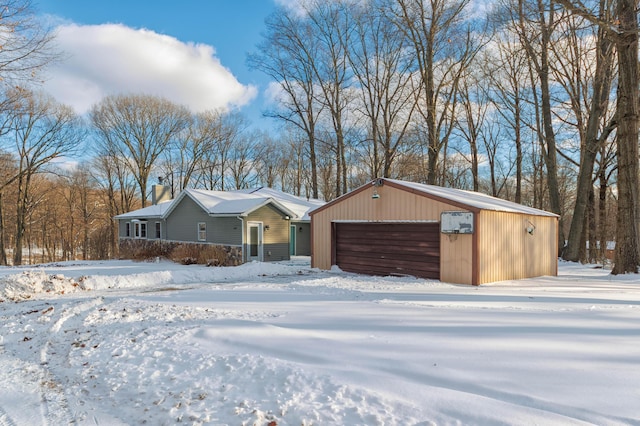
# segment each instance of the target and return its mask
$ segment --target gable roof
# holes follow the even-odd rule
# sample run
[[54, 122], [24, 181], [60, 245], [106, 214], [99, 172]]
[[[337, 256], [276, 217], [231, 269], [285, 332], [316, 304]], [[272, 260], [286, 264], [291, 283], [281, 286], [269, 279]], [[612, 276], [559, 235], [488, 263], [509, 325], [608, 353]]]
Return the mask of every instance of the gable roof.
[[405, 181], [385, 178], [378, 178], [358, 188], [353, 191], [338, 198], [315, 211], [319, 211], [354, 194], [365, 190], [375, 184], [382, 185], [388, 185], [398, 189], [407, 191], [475, 212], [482, 210], [498, 211], [524, 214], [536, 216], [541, 216], [558, 217], [558, 215], [542, 210], [530, 207], [477, 192], [437, 186]]
[[278, 200], [281, 204], [294, 212], [297, 220], [308, 221], [310, 220], [309, 212], [318, 208], [326, 204], [325, 202], [315, 199], [308, 199], [289, 194], [282, 191], [266, 187], [256, 187], [258, 188], [253, 188], [234, 191], [244, 193], [264, 196]]
[[161, 219], [170, 206], [172, 200], [166, 200], [154, 205], [132, 211], [115, 216], [116, 219], [156, 218]]
[[187, 189], [183, 190], [175, 199], [161, 202], [157, 204], [115, 216], [116, 219], [165, 219], [181, 201], [185, 197], [192, 199], [203, 211], [212, 216], [246, 216], [266, 205], [271, 205], [280, 211], [286, 216], [300, 220], [310, 220], [307, 211], [316, 207], [316, 203], [304, 203], [302, 199], [296, 200], [297, 197], [279, 191], [266, 188], [257, 188], [259, 189], [232, 191], [218, 191]]
[[392, 182], [399, 186], [404, 186], [427, 194], [481, 210], [486, 210], [519, 213], [540, 216], [559, 216], [553, 213], [527, 206], [481, 193], [472, 191], [450, 188], [391, 179], [385, 179], [385, 181]]
[[219, 191], [188, 189], [184, 189], [173, 202], [169, 209], [165, 213], [163, 217], [167, 217], [171, 212], [180, 202], [184, 197], [188, 196], [207, 213], [212, 216], [246, 216], [250, 214], [254, 211], [266, 205], [271, 204], [285, 215], [296, 217], [295, 213], [283, 205], [277, 200], [272, 198], [259, 196], [235, 191]]

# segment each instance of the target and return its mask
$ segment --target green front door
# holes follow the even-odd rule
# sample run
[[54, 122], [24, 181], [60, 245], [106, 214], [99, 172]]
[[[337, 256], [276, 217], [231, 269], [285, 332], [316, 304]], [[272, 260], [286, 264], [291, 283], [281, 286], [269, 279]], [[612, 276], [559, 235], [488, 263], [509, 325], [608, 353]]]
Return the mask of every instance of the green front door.
[[296, 255], [296, 226], [291, 224], [290, 229], [290, 245], [289, 243], [290, 249], [290, 255], [292, 256]]

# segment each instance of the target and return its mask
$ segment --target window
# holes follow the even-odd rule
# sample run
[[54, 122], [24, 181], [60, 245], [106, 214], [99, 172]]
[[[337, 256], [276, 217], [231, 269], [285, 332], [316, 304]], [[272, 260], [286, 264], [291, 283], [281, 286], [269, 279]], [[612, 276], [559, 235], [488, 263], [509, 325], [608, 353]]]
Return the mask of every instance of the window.
[[198, 240], [201, 241], [206, 241], [206, 223], [202, 222], [201, 222], [199, 223], [198, 224]]
[[125, 225], [125, 236], [127, 237], [131, 237], [131, 224], [130, 222], [126, 222]]
[[139, 222], [134, 222], [134, 237], [137, 238], [147, 238], [147, 222], [141, 222], [137, 221]]
[[159, 222], [155, 222], [155, 237], [156, 239], [160, 239], [161, 237], [161, 223]]

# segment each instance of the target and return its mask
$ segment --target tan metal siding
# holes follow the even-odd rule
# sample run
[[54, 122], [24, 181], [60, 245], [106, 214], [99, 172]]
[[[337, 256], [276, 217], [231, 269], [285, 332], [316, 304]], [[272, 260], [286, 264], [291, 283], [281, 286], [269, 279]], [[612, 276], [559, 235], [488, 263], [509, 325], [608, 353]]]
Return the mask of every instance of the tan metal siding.
[[[372, 200], [373, 187], [357, 192], [334, 204], [324, 209], [312, 214], [312, 266], [322, 269], [330, 269], [332, 257], [331, 222], [342, 220], [391, 221], [412, 220], [429, 220], [440, 221], [440, 214], [444, 211], [466, 211], [457, 207], [387, 185], [376, 188], [380, 198]], [[467, 236], [460, 235], [457, 240], [449, 242], [444, 235], [441, 239], [444, 243], [441, 247], [441, 277], [447, 277], [447, 281], [469, 283], [466, 278], [471, 276], [472, 254], [472, 239]]]
[[450, 235], [441, 234], [440, 246], [441, 256], [441, 271], [440, 280], [444, 282], [453, 283], [472, 284], [473, 262], [472, 243], [473, 235], [467, 234], [454, 234]]
[[[480, 229], [478, 244], [478, 250], [479, 284], [500, 281], [547, 275], [557, 275], [557, 218], [553, 217], [536, 216], [490, 211], [481, 211], [477, 225]], [[527, 233], [527, 228], [533, 224], [535, 228], [532, 234]]]

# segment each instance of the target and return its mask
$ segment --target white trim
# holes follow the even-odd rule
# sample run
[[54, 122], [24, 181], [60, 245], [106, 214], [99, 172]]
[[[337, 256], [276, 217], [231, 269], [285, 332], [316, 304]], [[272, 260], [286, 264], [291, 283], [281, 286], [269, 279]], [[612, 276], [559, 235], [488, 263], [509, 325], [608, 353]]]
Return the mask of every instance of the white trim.
[[[297, 240], [298, 226], [294, 224], [290, 224], [289, 229], [289, 252], [290, 256], [295, 256], [297, 252]], [[293, 253], [291, 253], [291, 247], [293, 243]], [[291, 237], [293, 234], [293, 242], [291, 238]], [[292, 229], [293, 227], [293, 231], [292, 233]]]
[[[147, 221], [137, 220], [133, 220], [132, 222], [134, 226], [133, 227], [133, 238], [136, 239], [148, 239], [148, 225], [147, 227], [148, 222]], [[143, 233], [143, 229], [144, 227], [144, 231]]]
[[[205, 222], [198, 222], [197, 225], [197, 241], [200, 242], [206, 242], [207, 240], [207, 223]], [[201, 229], [201, 225], [204, 225], [204, 229]], [[203, 233], [203, 236], [200, 234]]]
[[[246, 234], [247, 256], [247, 261], [257, 261], [262, 262], [264, 259], [264, 227], [263, 222], [253, 221], [246, 221]], [[254, 256], [251, 255], [252, 244], [251, 237], [251, 232], [252, 228], [257, 228], [257, 234], [256, 255]]]

